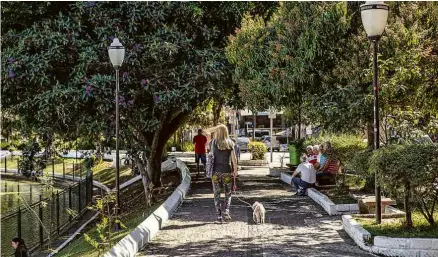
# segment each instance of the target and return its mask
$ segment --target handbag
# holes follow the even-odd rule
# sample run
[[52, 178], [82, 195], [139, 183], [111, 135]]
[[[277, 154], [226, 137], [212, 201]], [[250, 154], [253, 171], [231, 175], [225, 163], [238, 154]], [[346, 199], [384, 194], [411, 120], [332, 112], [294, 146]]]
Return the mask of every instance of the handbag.
[[210, 151], [207, 156], [206, 169], [206, 177], [211, 178], [213, 173], [214, 165], [214, 147], [215, 149], [214, 142], [215, 144], [214, 139], [211, 144], [211, 146]]

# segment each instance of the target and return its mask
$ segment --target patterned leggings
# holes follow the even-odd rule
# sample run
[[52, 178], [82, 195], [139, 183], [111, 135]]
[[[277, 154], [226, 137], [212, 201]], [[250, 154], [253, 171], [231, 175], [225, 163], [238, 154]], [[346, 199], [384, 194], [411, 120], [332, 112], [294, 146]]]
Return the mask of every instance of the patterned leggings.
[[225, 204], [224, 209], [225, 211], [229, 211], [230, 203], [231, 205], [232, 185], [232, 174], [230, 173], [214, 173], [212, 176], [212, 180], [214, 196], [214, 202], [216, 209], [220, 214], [221, 212], [221, 203], [220, 198], [223, 187], [225, 190]]

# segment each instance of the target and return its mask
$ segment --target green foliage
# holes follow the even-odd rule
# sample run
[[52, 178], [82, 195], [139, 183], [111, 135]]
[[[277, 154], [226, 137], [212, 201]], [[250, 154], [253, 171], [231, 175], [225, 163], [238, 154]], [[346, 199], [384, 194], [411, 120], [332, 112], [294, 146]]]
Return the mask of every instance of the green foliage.
[[[113, 138], [115, 125], [114, 108], [115, 73], [108, 56], [107, 48], [116, 35], [125, 47], [125, 59], [120, 71], [120, 95], [119, 100], [122, 137], [132, 149], [146, 153], [152, 164], [160, 159], [167, 140], [189, 116], [198, 105], [213, 97], [226, 95], [232, 85], [230, 67], [223, 50], [227, 37], [240, 22], [242, 14], [248, 11], [252, 13], [264, 12], [272, 3], [235, 2], [231, 3], [207, 2], [71, 2], [60, 5], [49, 2], [29, 5], [18, 2], [5, 2], [2, 6], [2, 44], [2, 108], [13, 116], [17, 116], [32, 130], [43, 129], [71, 140], [72, 135], [88, 135], [95, 140], [103, 134], [105, 138]], [[149, 167], [153, 184], [160, 186], [160, 164]], [[42, 16], [35, 15], [33, 9]]]
[[434, 145], [429, 145], [413, 144], [411, 145], [394, 145], [380, 149], [373, 154], [370, 160], [370, 169], [378, 170], [379, 179], [382, 186], [394, 196], [403, 196], [408, 199], [407, 204], [414, 204], [421, 212], [431, 225], [434, 223], [434, 207], [438, 200], [438, 188], [436, 188], [438, 175], [438, 146]]
[[304, 153], [305, 151], [305, 146], [308, 146], [305, 144], [306, 140], [307, 139], [301, 138], [303, 139], [298, 139], [290, 141], [289, 144], [291, 145], [295, 145], [296, 148], [298, 152], [298, 154]]
[[[239, 87], [242, 100], [252, 109], [266, 109], [271, 106], [291, 110], [292, 114], [297, 115], [297, 107], [302, 106], [303, 117], [310, 117], [313, 124], [318, 124], [324, 129], [345, 132], [353, 132], [363, 128], [373, 120], [372, 111], [372, 56], [369, 43], [362, 25], [358, 2], [283, 2], [269, 21], [265, 22], [259, 17], [245, 17], [242, 22], [242, 27], [231, 36], [226, 51], [229, 61], [235, 65], [234, 78]], [[438, 107], [435, 100], [438, 96], [437, 77], [438, 60], [436, 56], [438, 49], [437, 37], [438, 19], [438, 3], [400, 2], [391, 2], [388, 23], [379, 45], [379, 69], [382, 125], [387, 123], [397, 129], [402, 125], [428, 132], [436, 131]], [[386, 117], [397, 117], [388, 121]]]
[[0, 144], [0, 149], [3, 150], [9, 150], [10, 144], [10, 143], [6, 141], [2, 141]]
[[193, 152], [194, 150], [194, 144], [191, 142], [184, 142], [183, 146], [182, 148], [183, 152]]
[[94, 236], [88, 234], [84, 234], [85, 241], [87, 242], [97, 250], [101, 253], [105, 252], [111, 248], [111, 243], [113, 238], [117, 236], [121, 232], [113, 232], [115, 223], [120, 223], [121, 228], [126, 228], [120, 221], [116, 219], [115, 212], [116, 210], [114, 206], [116, 199], [114, 192], [110, 192], [101, 198], [96, 200], [96, 203], [88, 208], [92, 210], [96, 211], [100, 213], [100, 221], [96, 227], [97, 233], [97, 237], [92, 237]]
[[[365, 229], [371, 233], [372, 237], [379, 236], [383, 236], [399, 238], [438, 238], [438, 225], [431, 226], [420, 212], [413, 212], [413, 228], [407, 228], [404, 219], [392, 219], [392, 222], [382, 222], [382, 224], [376, 224], [375, 219], [371, 219], [355, 218]], [[436, 214], [434, 219], [438, 219], [438, 215]]]
[[265, 155], [267, 152], [267, 148], [265, 144], [260, 142], [250, 142], [248, 145], [248, 150], [251, 152], [253, 161], [254, 160], [265, 160]]
[[367, 146], [362, 137], [357, 135], [351, 134], [325, 134], [318, 137], [308, 137], [304, 143], [306, 145], [320, 145], [326, 142], [330, 142], [333, 150], [329, 153], [332, 154], [332, 157], [340, 161], [344, 167], [351, 167], [351, 161], [362, 152], [363, 152], [366, 147]]

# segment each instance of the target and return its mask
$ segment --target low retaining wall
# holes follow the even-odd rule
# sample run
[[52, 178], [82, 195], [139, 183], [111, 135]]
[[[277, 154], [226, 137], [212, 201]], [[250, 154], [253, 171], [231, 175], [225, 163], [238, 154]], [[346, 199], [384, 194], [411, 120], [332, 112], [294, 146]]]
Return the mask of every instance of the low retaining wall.
[[[307, 191], [308, 196], [317, 203], [330, 215], [334, 215], [353, 214], [359, 213], [359, 205], [357, 204], [336, 204], [331, 201], [328, 197], [317, 190], [313, 188], [309, 188]], [[280, 176], [281, 181], [285, 183], [290, 184], [291, 182], [291, 175], [290, 175], [286, 173], [282, 172]]]
[[280, 175], [280, 180], [290, 185], [291, 183], [291, 179], [292, 181], [291, 175], [283, 172]]
[[325, 195], [317, 190], [313, 188], [309, 188], [307, 191], [309, 197], [321, 206], [322, 206], [325, 211], [330, 215], [334, 215], [353, 214], [359, 213], [359, 206], [356, 202], [356, 204], [336, 204], [332, 201]]
[[242, 166], [265, 166], [269, 163], [265, 160], [239, 160], [239, 165]]
[[176, 160], [176, 166], [181, 172], [182, 179], [181, 183], [168, 199], [139, 225], [136, 229], [117, 243], [109, 252], [104, 255], [104, 257], [134, 257], [139, 250], [146, 244], [152, 240], [155, 235], [167, 221], [182, 202], [186, 195], [189, 189], [191, 180], [190, 173], [185, 163], [179, 160]]
[[360, 248], [361, 248], [372, 253], [386, 256], [409, 257], [438, 257], [438, 239], [432, 238], [394, 238], [379, 236], [374, 237], [373, 244], [371, 242], [371, 234], [367, 231], [350, 215], [343, 215], [342, 220], [344, 229]]

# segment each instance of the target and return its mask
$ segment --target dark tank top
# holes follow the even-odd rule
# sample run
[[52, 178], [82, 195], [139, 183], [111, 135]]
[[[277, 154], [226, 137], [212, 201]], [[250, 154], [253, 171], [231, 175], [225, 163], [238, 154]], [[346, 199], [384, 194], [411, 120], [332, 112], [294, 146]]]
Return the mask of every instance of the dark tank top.
[[[230, 173], [232, 172], [231, 163], [231, 155], [232, 149], [226, 150], [219, 150], [217, 146], [215, 141], [212, 145], [213, 145], [214, 163], [214, 169], [213, 169], [215, 173]], [[231, 139], [226, 139], [229, 140]]]

